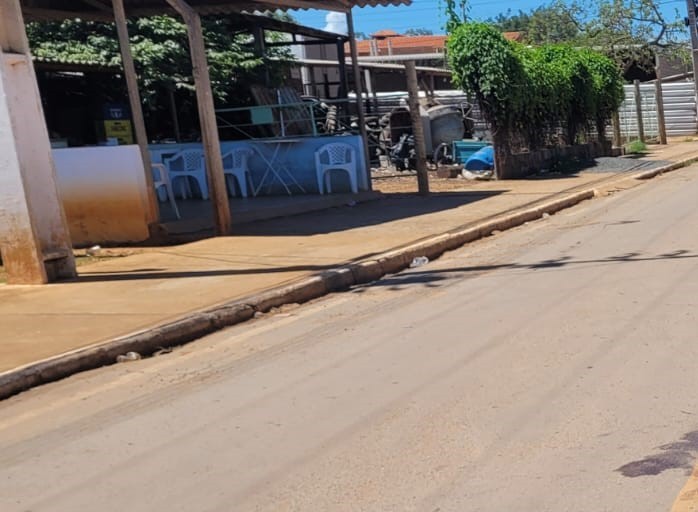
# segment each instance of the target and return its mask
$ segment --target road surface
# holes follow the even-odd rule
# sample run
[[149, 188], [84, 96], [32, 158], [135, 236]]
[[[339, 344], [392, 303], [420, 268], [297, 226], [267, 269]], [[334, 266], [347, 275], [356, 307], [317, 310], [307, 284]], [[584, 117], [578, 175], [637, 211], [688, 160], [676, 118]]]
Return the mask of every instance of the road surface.
[[27, 392], [0, 404], [0, 511], [43, 511], [419, 511], [646, 512], [692, 509], [690, 485], [682, 495], [698, 453], [698, 178], [695, 167], [663, 177], [642, 186], [590, 202], [526, 226], [488, 238], [421, 267], [381, 281], [223, 331], [159, 357], [96, 370]]

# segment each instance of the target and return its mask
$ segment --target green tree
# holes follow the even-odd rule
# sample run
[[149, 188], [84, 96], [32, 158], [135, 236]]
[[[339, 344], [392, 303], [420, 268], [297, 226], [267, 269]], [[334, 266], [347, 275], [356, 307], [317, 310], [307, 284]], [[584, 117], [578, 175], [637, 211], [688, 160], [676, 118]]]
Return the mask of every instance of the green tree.
[[432, 35], [435, 33], [433, 31], [425, 28], [408, 28], [404, 33], [404, 35], [411, 36], [427, 36]]
[[490, 18], [487, 22], [504, 32], [524, 32], [528, 31], [530, 23], [531, 14], [525, 12], [520, 10], [516, 14], [510, 9], [505, 13], [501, 13], [494, 18]]
[[601, 48], [619, 63], [627, 67], [631, 63], [645, 62], [647, 67], [653, 67], [655, 54], [663, 54], [671, 57], [686, 56], [686, 37], [685, 28], [678, 11], [668, 17], [661, 9], [661, 0], [602, 0], [596, 3], [588, 0], [584, 3], [579, 2], [576, 6], [577, 11], [585, 15], [577, 17], [577, 22], [582, 28], [579, 39], [580, 43], [590, 47]]
[[561, 1], [554, 1], [548, 5], [544, 5], [526, 12], [520, 10], [515, 15], [511, 10], [488, 21], [503, 31], [511, 31], [524, 32], [526, 42], [537, 45], [575, 41], [579, 37], [580, 31], [579, 23], [577, 19], [579, 8], [573, 4], [567, 4]]
[[567, 4], [561, 0], [557, 0], [546, 6], [542, 6], [535, 9], [530, 13], [530, 21], [526, 33], [526, 40], [531, 44], [539, 45], [542, 44], [551, 44], [577, 41], [580, 35], [580, 24], [577, 17], [582, 15], [578, 7], [573, 4]]
[[[193, 90], [193, 83], [186, 27], [180, 20], [167, 16], [153, 16], [129, 21], [132, 49], [145, 104], [156, 102], [163, 88]], [[114, 24], [75, 20], [67, 20], [62, 22], [28, 23], [27, 32], [34, 55], [47, 60], [63, 62], [76, 62], [98, 65], [120, 65], [120, 54]], [[202, 20], [214, 96], [219, 103], [224, 103], [234, 97], [239, 97], [241, 90], [265, 63], [265, 59], [254, 55], [250, 46], [248, 36], [239, 34], [239, 28], [233, 17], [206, 17]], [[272, 50], [265, 57], [290, 57], [286, 51]]]
[[446, 16], [446, 31], [450, 33], [460, 25], [468, 20], [470, 8], [468, 0], [444, 0], [444, 8]]

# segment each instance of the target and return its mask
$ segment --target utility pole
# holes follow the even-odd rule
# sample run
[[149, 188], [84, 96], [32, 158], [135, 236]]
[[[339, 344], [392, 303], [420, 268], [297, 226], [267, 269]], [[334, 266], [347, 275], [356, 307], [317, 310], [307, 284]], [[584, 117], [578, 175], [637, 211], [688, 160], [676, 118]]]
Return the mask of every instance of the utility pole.
[[698, 100], [698, 33], [696, 23], [696, 11], [698, 7], [696, 0], [686, 0], [688, 13], [687, 22], [691, 38], [693, 71], [696, 96]]

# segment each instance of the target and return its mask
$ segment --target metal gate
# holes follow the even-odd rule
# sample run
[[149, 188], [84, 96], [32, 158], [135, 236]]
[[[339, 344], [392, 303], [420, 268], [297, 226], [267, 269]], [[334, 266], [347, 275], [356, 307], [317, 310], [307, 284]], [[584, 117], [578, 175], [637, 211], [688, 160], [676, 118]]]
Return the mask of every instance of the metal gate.
[[[695, 87], [693, 82], [662, 83], [666, 127], [668, 137], [695, 135], [698, 127], [697, 118]], [[649, 138], [658, 138], [657, 108], [655, 84], [640, 84], [640, 102], [645, 135]], [[626, 98], [619, 111], [620, 117], [621, 133], [625, 140], [639, 137], [638, 128], [634, 85], [625, 86], [625, 94]]]

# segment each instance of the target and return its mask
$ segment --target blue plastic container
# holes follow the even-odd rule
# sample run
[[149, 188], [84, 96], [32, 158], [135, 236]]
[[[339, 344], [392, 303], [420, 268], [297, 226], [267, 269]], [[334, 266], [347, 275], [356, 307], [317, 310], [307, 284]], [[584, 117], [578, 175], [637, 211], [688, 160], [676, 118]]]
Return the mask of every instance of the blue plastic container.
[[465, 161], [465, 170], [472, 171], [485, 171], [494, 169], [494, 150], [492, 146], [487, 146], [477, 151]]
[[473, 140], [462, 140], [453, 142], [453, 148], [454, 162], [463, 164], [475, 153], [485, 147], [489, 146], [488, 142]]

